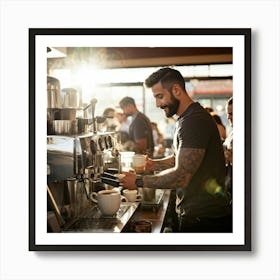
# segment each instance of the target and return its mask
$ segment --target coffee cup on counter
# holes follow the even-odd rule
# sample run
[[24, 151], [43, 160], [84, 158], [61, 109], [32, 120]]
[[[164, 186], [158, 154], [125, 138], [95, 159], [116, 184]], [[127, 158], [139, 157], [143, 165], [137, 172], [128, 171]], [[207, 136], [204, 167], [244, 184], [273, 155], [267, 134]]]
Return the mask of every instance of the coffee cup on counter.
[[146, 159], [146, 155], [137, 154], [132, 157], [132, 166], [136, 173], [139, 174], [143, 174], [145, 171]]
[[126, 199], [130, 202], [137, 202], [141, 201], [142, 197], [140, 194], [139, 195], [137, 190], [133, 190], [125, 189], [124, 191], [123, 189], [123, 194]]
[[106, 216], [114, 216], [118, 211], [120, 207], [121, 201], [127, 201], [127, 199], [121, 195], [119, 191], [115, 189], [110, 189], [112, 190], [104, 190], [97, 192], [99, 193], [93, 192], [90, 194], [90, 198], [93, 202], [97, 203], [98, 207], [103, 215]]

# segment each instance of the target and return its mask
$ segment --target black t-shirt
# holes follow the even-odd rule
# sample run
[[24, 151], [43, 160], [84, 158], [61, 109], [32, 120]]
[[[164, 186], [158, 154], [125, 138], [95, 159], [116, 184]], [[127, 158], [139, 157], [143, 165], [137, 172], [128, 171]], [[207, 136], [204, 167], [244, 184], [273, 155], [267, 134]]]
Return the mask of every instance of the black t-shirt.
[[174, 137], [174, 142], [175, 152], [179, 148], [201, 148], [205, 150], [205, 156], [199, 168], [192, 178], [187, 188], [177, 189], [176, 212], [183, 216], [200, 217], [216, 217], [223, 216], [226, 210], [228, 204], [228, 200], [224, 193], [225, 171], [225, 162], [223, 150], [218, 130], [215, 121], [207, 111], [198, 103], [192, 103], [182, 115], [178, 119], [176, 123], [176, 129]]
[[138, 112], [136, 116], [133, 120], [129, 127], [129, 139], [135, 142], [140, 139], [146, 138], [147, 140], [147, 151], [143, 152], [148, 154], [146, 155], [153, 156], [154, 146], [153, 138], [152, 129], [151, 123], [147, 116], [140, 112]]

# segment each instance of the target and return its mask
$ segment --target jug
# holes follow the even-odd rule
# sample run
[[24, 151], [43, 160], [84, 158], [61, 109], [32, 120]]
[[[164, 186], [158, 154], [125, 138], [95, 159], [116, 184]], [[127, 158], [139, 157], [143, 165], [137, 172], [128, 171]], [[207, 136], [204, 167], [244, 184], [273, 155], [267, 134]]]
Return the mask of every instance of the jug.
[[60, 89], [60, 81], [54, 77], [48, 76], [47, 79], [47, 104], [48, 108], [53, 108], [51, 109], [57, 108], [61, 108], [62, 106], [61, 94]]
[[82, 217], [84, 212], [90, 207], [90, 202], [88, 196], [88, 192], [87, 188], [88, 186], [87, 182], [83, 179], [79, 179], [72, 177], [74, 178], [68, 178], [67, 181], [67, 185], [69, 198], [70, 206], [70, 217], [73, 218], [77, 218]]
[[63, 88], [62, 91], [62, 93], [64, 97], [63, 107], [66, 108], [71, 108], [76, 109], [80, 107], [80, 95], [78, 91], [74, 88]]

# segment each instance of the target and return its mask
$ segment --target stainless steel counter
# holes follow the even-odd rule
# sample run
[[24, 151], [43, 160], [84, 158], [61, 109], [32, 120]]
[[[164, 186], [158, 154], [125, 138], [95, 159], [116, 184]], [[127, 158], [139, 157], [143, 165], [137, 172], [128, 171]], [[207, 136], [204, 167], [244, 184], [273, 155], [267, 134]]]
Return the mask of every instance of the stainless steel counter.
[[133, 232], [132, 226], [135, 221], [146, 220], [152, 223], [152, 233], [159, 233], [163, 231], [164, 221], [170, 198], [171, 190], [156, 190], [156, 194], [155, 201], [151, 202], [136, 202], [132, 203], [128, 202], [122, 202], [119, 210], [115, 217], [103, 217], [97, 206], [94, 206], [81, 217], [66, 226], [62, 232], [101, 233], [108, 233]]

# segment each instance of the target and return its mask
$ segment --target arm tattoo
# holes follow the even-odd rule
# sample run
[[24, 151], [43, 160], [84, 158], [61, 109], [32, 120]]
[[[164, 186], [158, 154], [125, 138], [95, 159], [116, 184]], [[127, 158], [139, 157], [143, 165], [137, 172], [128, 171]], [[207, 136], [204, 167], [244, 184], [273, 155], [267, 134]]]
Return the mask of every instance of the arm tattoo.
[[178, 151], [175, 162], [175, 167], [166, 170], [156, 175], [152, 175], [144, 176], [144, 186], [146, 187], [167, 189], [184, 188], [188, 187], [189, 183], [191, 179], [198, 169], [203, 159], [205, 153], [204, 149], [182, 148]]
[[174, 167], [175, 163], [175, 158], [173, 154], [172, 156], [162, 159], [157, 160], [153, 160], [154, 168], [156, 170], [164, 170], [169, 168]]

